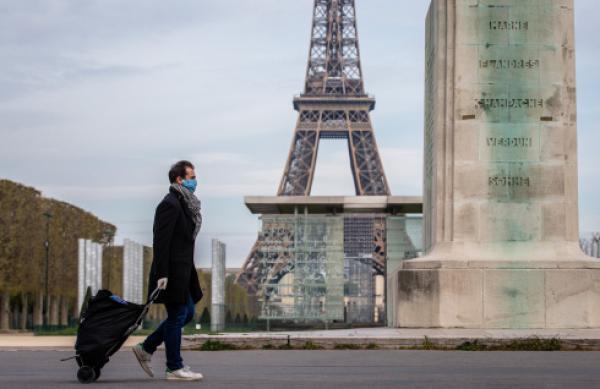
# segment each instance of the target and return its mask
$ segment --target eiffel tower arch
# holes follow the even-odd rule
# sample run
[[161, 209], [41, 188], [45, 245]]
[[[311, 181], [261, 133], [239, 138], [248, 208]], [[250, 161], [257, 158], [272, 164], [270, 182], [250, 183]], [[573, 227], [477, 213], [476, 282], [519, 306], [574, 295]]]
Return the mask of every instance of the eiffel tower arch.
[[[300, 196], [310, 196], [315, 171], [320, 139], [339, 139], [347, 142], [356, 196], [391, 196], [377, 145], [370, 115], [375, 106], [375, 99], [365, 92], [361, 62], [354, 0], [314, 0], [310, 48], [303, 93], [293, 100], [294, 109], [299, 112], [289, 153], [277, 194], [281, 197]], [[261, 262], [258, 253], [262, 241], [259, 236], [236, 279], [251, 294], [256, 294], [262, 284], [277, 282], [291, 269], [285, 254], [269, 265]], [[372, 265], [375, 273], [383, 275], [385, 271], [385, 218], [374, 218], [369, 228], [373, 235], [373, 241], [366, 243], [372, 247]], [[344, 248], [351, 251], [352, 242], [348, 242]], [[289, 237], [281, 236], [281, 242], [289, 242]], [[365, 218], [359, 218], [359, 224]]]

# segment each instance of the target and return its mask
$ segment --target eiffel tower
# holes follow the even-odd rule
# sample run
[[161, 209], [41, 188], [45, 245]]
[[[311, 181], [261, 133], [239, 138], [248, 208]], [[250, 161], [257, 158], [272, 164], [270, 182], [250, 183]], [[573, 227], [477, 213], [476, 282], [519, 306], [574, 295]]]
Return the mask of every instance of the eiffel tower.
[[[304, 92], [293, 100], [294, 109], [299, 113], [291, 147], [282, 179], [278, 191], [278, 196], [310, 196], [320, 139], [342, 139], [348, 142], [351, 168], [357, 196], [389, 196], [390, 192], [376, 143], [369, 113], [375, 108], [375, 99], [365, 93], [361, 65], [354, 0], [315, 0], [314, 5], [309, 56], [304, 88]], [[260, 241], [256, 242], [236, 281], [251, 293], [256, 293], [261, 282], [270, 277], [274, 269], [263, 269], [256, 255]], [[382, 272], [384, 258], [378, 258], [378, 273]], [[375, 231], [386, 227], [375, 226]], [[382, 251], [381, 246], [374, 251]], [[283, 267], [282, 263], [273, 267]]]

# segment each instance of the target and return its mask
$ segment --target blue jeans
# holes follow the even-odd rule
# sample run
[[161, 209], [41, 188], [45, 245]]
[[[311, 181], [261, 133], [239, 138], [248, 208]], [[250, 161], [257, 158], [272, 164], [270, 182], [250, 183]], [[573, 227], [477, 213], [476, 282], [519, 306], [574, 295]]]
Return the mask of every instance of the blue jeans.
[[161, 343], [165, 343], [167, 366], [169, 370], [177, 370], [184, 367], [180, 351], [181, 343], [182, 328], [193, 319], [195, 311], [195, 305], [191, 297], [188, 294], [188, 299], [186, 304], [165, 304], [167, 312], [167, 319], [163, 320], [155, 331], [147, 337], [142, 346], [146, 352], [153, 354]]

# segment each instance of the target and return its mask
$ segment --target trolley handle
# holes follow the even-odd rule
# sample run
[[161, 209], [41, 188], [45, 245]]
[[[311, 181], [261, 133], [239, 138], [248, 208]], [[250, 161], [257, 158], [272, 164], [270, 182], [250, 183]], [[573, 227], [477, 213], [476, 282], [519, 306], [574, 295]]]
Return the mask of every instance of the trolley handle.
[[157, 287], [150, 295], [142, 311], [138, 317], [133, 325], [129, 327], [125, 333], [127, 337], [133, 333], [140, 325], [143, 319], [149, 310], [151, 305], [154, 303], [159, 294], [161, 290]]
[[151, 294], [149, 297], [147, 304], [148, 305], [154, 303], [159, 294], [161, 290], [157, 287]]

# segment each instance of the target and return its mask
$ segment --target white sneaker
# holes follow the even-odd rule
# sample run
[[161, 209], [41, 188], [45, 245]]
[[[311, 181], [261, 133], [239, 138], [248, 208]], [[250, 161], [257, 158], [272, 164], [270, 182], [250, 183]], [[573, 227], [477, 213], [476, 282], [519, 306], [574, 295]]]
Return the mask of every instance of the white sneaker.
[[176, 370], [172, 371], [168, 369], [166, 371], [166, 380], [183, 381], [198, 381], [204, 378], [201, 373], [197, 373], [193, 372], [189, 366], [184, 366], [186, 367]]
[[155, 377], [152, 369], [151, 362], [152, 355], [144, 350], [142, 343], [136, 345], [132, 348], [133, 352], [142, 368], [150, 377]]

